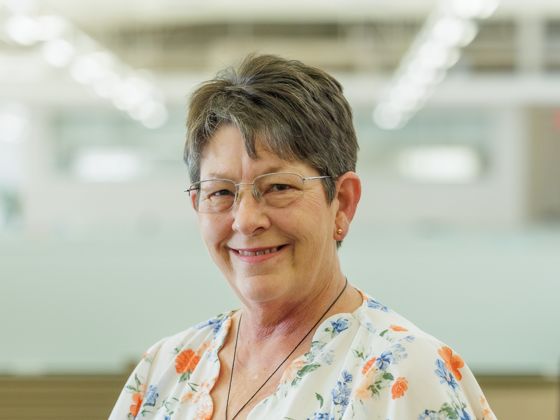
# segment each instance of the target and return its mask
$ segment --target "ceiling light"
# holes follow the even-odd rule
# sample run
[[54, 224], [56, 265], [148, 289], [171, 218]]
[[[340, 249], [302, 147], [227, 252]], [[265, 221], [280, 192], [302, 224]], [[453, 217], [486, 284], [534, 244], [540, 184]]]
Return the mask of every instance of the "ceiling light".
[[489, 16], [497, 6], [500, 0], [440, 0], [439, 5], [429, 17], [412, 44], [411, 48], [403, 57], [390, 85], [373, 113], [374, 121], [381, 127], [387, 129], [402, 127], [406, 121], [419, 109], [423, 106], [437, 85], [443, 81], [449, 69], [455, 65], [460, 59], [460, 48], [464, 47], [473, 41], [478, 31], [478, 26], [472, 19], [481, 19]]
[[449, 16], [446, 16], [437, 21], [432, 30], [432, 35], [435, 41], [445, 46], [454, 47], [458, 46], [463, 47], [469, 44], [473, 40], [476, 35], [477, 29], [476, 25], [472, 21]]
[[112, 55], [106, 52], [96, 51], [77, 58], [72, 65], [70, 69], [71, 76], [78, 82], [84, 84], [90, 84], [102, 79], [109, 74], [110, 74], [113, 61]]
[[67, 41], [62, 39], [55, 39], [47, 42], [43, 45], [42, 49], [42, 53], [44, 58], [51, 66], [61, 68], [69, 65], [73, 57], [74, 57], [75, 49], [73, 45]]
[[142, 103], [150, 100], [152, 92], [152, 87], [147, 81], [137, 76], [129, 76], [122, 81], [115, 92], [115, 100], [123, 110], [132, 110]]
[[396, 111], [386, 106], [384, 107], [379, 107], [374, 110], [373, 117], [374, 120], [379, 127], [388, 130], [392, 130], [398, 128], [402, 125], [403, 121], [402, 115], [397, 111]]
[[95, 93], [99, 96], [103, 98], [111, 98], [115, 96], [118, 88], [121, 83], [121, 79], [117, 74], [113, 73], [107, 73], [104, 77], [100, 79], [95, 81], [92, 86]]
[[38, 41], [46, 41], [58, 38], [62, 36], [67, 29], [68, 26], [66, 21], [59, 16], [51, 15], [43, 15], [36, 18], [37, 26], [37, 32], [36, 36]]
[[142, 124], [148, 128], [153, 129], [159, 128], [164, 125], [168, 118], [168, 114], [166, 109], [163, 105], [159, 104], [148, 116], [141, 119]]
[[5, 30], [10, 39], [19, 44], [26, 46], [32, 45], [38, 41], [39, 31], [37, 20], [29, 16], [23, 15], [15, 15], [8, 18], [5, 24]]

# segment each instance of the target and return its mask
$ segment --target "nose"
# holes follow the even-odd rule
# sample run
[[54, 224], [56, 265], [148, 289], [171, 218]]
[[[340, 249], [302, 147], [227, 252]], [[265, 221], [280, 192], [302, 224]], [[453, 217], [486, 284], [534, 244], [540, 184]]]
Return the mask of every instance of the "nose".
[[233, 220], [232, 229], [235, 231], [247, 236], [253, 236], [258, 234], [263, 231], [267, 230], [270, 226], [270, 221], [265, 211], [262, 200], [257, 200], [251, 188], [242, 188], [240, 186], [237, 194], [236, 201], [232, 209], [233, 215]]

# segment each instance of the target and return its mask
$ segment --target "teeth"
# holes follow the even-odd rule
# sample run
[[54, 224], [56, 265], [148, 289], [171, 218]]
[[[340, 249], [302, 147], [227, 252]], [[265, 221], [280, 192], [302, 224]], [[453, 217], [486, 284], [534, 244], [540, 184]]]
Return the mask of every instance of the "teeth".
[[240, 255], [245, 256], [257, 256], [269, 254], [269, 253], [278, 251], [278, 247], [273, 247], [275, 248], [264, 249], [266, 250], [261, 250], [253, 252], [253, 251], [240, 250], [238, 251]]

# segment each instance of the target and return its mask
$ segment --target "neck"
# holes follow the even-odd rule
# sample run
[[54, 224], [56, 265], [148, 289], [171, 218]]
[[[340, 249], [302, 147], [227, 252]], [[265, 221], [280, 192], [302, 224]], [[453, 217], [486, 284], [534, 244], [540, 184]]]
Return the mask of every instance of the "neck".
[[[283, 302], [245, 303], [242, 310], [243, 314], [243, 329], [242, 333], [245, 342], [258, 343], [278, 337], [284, 340], [290, 336], [301, 336], [301, 331], [309, 329], [333, 302], [343, 289], [346, 281], [345, 277], [339, 273], [323, 283], [322, 288], [305, 294], [298, 299]], [[351, 288], [347, 288], [328, 313], [332, 313], [346, 306], [344, 296], [349, 294]]]

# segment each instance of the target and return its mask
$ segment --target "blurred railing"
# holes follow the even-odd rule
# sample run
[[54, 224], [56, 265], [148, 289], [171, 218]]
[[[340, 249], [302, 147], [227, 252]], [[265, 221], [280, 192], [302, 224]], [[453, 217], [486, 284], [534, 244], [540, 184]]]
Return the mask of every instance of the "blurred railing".
[[[0, 376], [0, 420], [99, 420], [106, 419], [128, 375], [122, 375], [88, 375], [16, 376]], [[515, 420], [537, 419], [542, 420], [555, 420], [560, 418], [559, 385], [558, 379], [537, 376], [477, 375], [485, 394], [498, 419]]]

